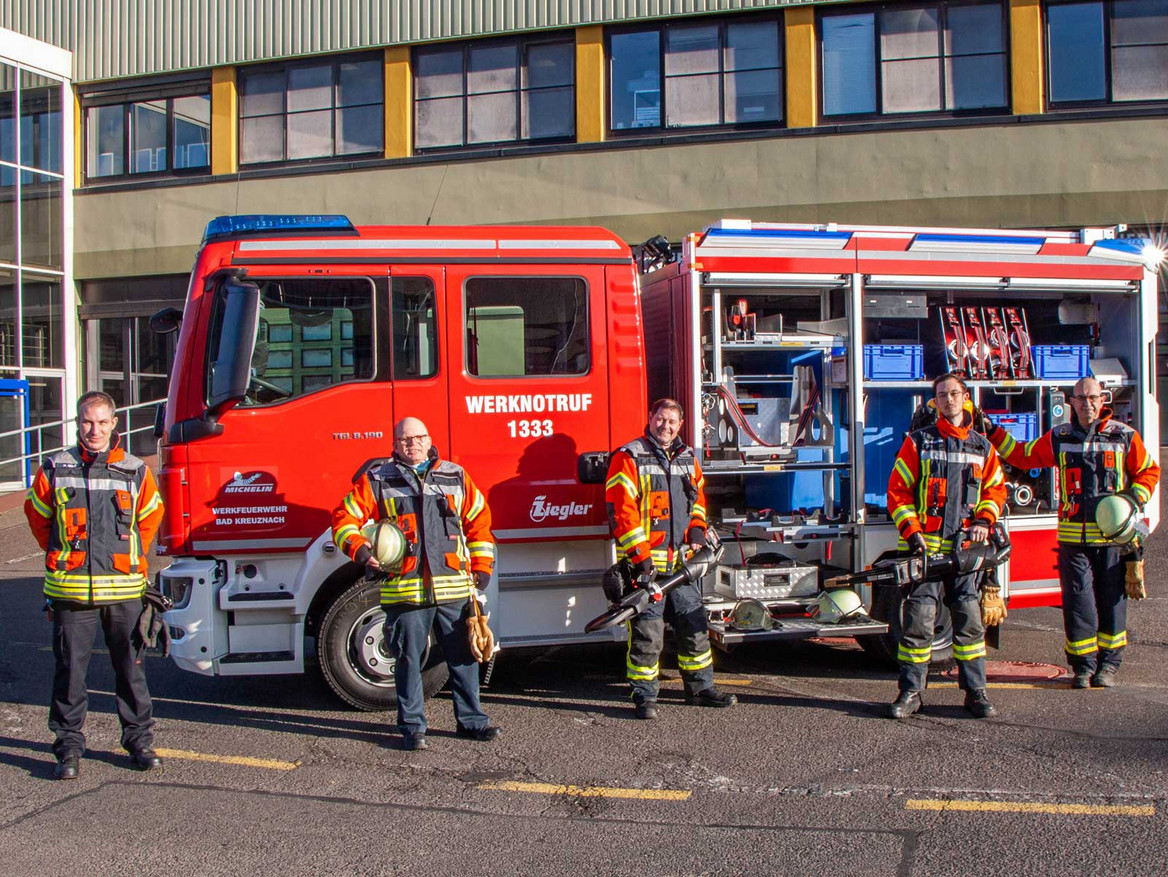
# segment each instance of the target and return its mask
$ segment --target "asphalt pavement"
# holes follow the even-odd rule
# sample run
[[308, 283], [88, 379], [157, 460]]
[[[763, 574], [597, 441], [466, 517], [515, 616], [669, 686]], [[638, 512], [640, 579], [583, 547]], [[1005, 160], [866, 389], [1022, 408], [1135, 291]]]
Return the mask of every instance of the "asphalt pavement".
[[352, 712], [333, 698], [315, 672], [296, 677], [206, 678], [184, 673], [162, 657], [147, 658], [163, 771], [138, 773], [119, 749], [112, 672], [100, 642], [90, 671], [89, 749], [78, 781], [55, 782], [46, 718], [53, 659], [40, 591], [41, 558], [17, 508], [0, 510], [0, 874], [224, 874], [592, 875], [819, 874], [901, 875], [1162, 874], [1168, 861], [1168, 559], [1168, 537], [1158, 532], [1148, 544], [1148, 599], [1131, 607], [1127, 656], [1115, 690], [1072, 691], [1063, 670], [1061, 615], [1054, 608], [1012, 612], [1004, 626], [1002, 650], [992, 654], [990, 696], [1002, 715], [981, 722], [967, 716], [952, 677], [933, 674], [922, 714], [900, 723], [882, 717], [895, 692], [895, 676], [846, 639], [741, 649], [716, 661], [719, 683], [740, 697], [736, 708], [719, 710], [685, 706], [673, 657], [666, 656], [660, 720], [637, 722], [626, 699], [621, 646], [503, 654], [483, 704], [504, 735], [488, 744], [457, 739], [447, 691], [428, 703], [431, 747], [422, 753], [401, 751], [390, 714]]

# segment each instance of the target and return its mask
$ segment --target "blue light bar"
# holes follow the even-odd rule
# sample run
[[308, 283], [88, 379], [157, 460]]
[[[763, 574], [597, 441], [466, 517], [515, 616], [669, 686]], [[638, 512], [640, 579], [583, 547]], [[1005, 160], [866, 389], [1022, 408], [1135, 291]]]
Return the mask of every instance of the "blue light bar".
[[356, 229], [348, 218], [342, 215], [227, 215], [217, 217], [209, 222], [204, 233], [203, 243], [219, 239], [235, 237], [286, 232], [319, 232], [326, 231], [355, 234]]
[[1142, 258], [1145, 248], [1149, 243], [1148, 239], [1138, 238], [1126, 238], [1122, 239], [1106, 239], [1095, 241], [1088, 255], [1102, 256], [1106, 258], [1110, 254], [1105, 251], [1111, 251], [1118, 257], [1124, 255], [1135, 256], [1137, 261]]
[[979, 252], [1021, 255], [1036, 255], [1047, 241], [1045, 237], [1013, 235], [960, 234], [948, 233], [917, 233], [908, 246], [908, 251], [941, 252]]
[[754, 237], [778, 239], [803, 240], [833, 240], [841, 242], [841, 246], [847, 243], [852, 237], [852, 232], [809, 229], [755, 228], [743, 229], [715, 227], [711, 227], [706, 230], [707, 237]]

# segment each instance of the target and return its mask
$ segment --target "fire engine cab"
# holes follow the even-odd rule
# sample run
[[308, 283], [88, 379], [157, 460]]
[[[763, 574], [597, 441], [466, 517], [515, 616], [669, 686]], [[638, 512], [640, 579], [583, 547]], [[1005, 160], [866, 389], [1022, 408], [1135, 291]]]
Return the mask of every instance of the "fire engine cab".
[[[671, 395], [686, 406], [685, 434], [705, 470], [710, 521], [727, 545], [721, 562], [704, 583], [713, 641], [726, 648], [749, 639], [851, 635], [886, 655], [900, 621], [897, 589], [862, 592], [865, 612], [830, 623], [809, 613], [831, 575], [862, 570], [895, 545], [896, 533], [883, 504], [892, 459], [938, 372], [964, 371], [980, 407], [1015, 435], [1029, 440], [1069, 416], [1066, 393], [1078, 377], [1094, 373], [1112, 395], [1111, 407], [1157, 447], [1159, 421], [1154, 388], [1155, 266], [1146, 242], [1117, 239], [1109, 232], [1019, 232], [763, 224], [729, 219], [684, 239], [679, 255], [662, 241], [634, 249], [597, 227], [354, 227], [345, 217], [220, 217], [209, 225], [192, 273], [160, 438], [160, 483], [167, 509], [158, 551], [172, 560], [158, 581], [176, 605], [168, 614], [176, 663], [193, 672], [228, 675], [302, 672], [312, 649], [326, 681], [341, 698], [360, 709], [383, 709], [394, 703], [392, 660], [383, 645], [377, 587], [331, 543], [330, 514], [360, 473], [390, 456], [393, 424], [406, 415], [423, 419], [439, 453], [467, 468], [491, 505], [499, 560], [488, 593], [492, 627], [504, 649], [594, 641], [583, 625], [608, 606], [598, 581], [613, 559], [601, 481], [607, 452], [642, 432], [650, 398]], [[1057, 472], [1012, 472], [1007, 525], [1016, 549], [1003, 577], [1016, 607], [1058, 603], [1054, 547]], [[432, 652], [423, 675], [430, 693], [446, 680], [442, 656]], [[941, 619], [933, 657], [947, 656], [952, 632]], [[733, 610], [749, 599], [766, 608], [739, 625]], [[1152, 526], [1158, 521], [1158, 493], [1146, 510]]]

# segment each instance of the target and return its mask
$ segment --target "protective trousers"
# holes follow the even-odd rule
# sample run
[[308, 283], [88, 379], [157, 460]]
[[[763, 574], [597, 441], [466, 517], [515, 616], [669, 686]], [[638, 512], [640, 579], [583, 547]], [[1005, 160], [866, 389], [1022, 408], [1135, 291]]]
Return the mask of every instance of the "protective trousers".
[[1061, 587], [1067, 661], [1074, 671], [1092, 673], [1102, 668], [1118, 669], [1127, 641], [1126, 623], [1127, 601], [1124, 582], [1124, 565], [1118, 549], [1113, 547], [1083, 547], [1061, 543], [1058, 547], [1058, 565]]
[[129, 752], [150, 748], [153, 742], [152, 706], [142, 661], [145, 648], [134, 649], [131, 636], [143, 607], [140, 599], [135, 599], [94, 607], [83, 607], [57, 601], [53, 603], [53, 651], [56, 661], [48, 726], [56, 738], [51, 748], [58, 759], [85, 753], [86, 743], [82, 730], [88, 709], [87, 673], [98, 624], [102, 627], [115, 677], [115, 697], [121, 729], [121, 746]]
[[925, 582], [914, 585], [906, 598], [904, 608], [905, 623], [898, 649], [898, 659], [900, 663], [899, 686], [901, 691], [919, 691], [924, 687], [934, 638], [938, 606], [943, 602], [949, 609], [953, 621], [954, 655], [957, 662], [959, 687], [966, 691], [984, 689], [986, 685], [985, 664], [986, 649], [979, 600], [980, 574], [948, 576], [942, 580]]
[[438, 637], [449, 670], [454, 714], [457, 722], [469, 729], [485, 728], [489, 721], [481, 707], [479, 693], [479, 665], [470, 654], [467, 623], [469, 604], [465, 601], [424, 607], [402, 604], [390, 604], [384, 607], [386, 614], [384, 634], [394, 660], [398, 723], [401, 730], [417, 734], [426, 732], [422, 671], [429, 635], [436, 624]]
[[629, 622], [629, 634], [626, 664], [626, 675], [631, 684], [633, 701], [637, 703], [656, 700], [658, 691], [659, 659], [663, 646], [665, 620], [669, 621], [675, 632], [678, 652], [678, 664], [687, 693], [694, 694], [713, 686], [712, 654], [709, 643], [707, 620], [697, 583], [687, 583], [674, 588], [667, 593], [663, 601], [649, 604], [648, 608]]

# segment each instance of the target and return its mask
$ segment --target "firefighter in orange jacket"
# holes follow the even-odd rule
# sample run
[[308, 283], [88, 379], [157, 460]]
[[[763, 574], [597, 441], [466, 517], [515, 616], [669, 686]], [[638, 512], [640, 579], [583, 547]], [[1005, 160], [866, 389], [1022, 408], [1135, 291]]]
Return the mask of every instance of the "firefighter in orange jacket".
[[84, 723], [88, 704], [86, 677], [97, 626], [101, 624], [116, 678], [115, 694], [121, 727], [121, 743], [135, 766], [148, 771], [162, 765], [153, 748], [152, 706], [142, 662], [145, 644], [133, 635], [143, 608], [142, 597], [147, 585], [147, 552], [163, 516], [163, 505], [152, 474], [143, 461], [123, 451], [116, 431], [115, 400], [101, 392], [89, 392], [77, 401], [78, 445], [47, 456], [36, 474], [23, 507], [36, 541], [46, 553], [45, 593], [53, 623], [54, 677], [48, 727], [55, 733], [56, 778], [76, 779], [85, 749]]
[[[1095, 521], [1095, 509], [1103, 497], [1122, 492], [1141, 509], [1148, 502], [1159, 480], [1160, 469], [1135, 429], [1112, 419], [1112, 410], [1104, 406], [1101, 384], [1090, 376], [1077, 382], [1072, 392], [1071, 403], [1075, 416], [1023, 447], [999, 426], [989, 436], [1007, 463], [1022, 469], [1059, 467], [1058, 561], [1065, 632], [1065, 654], [1074, 673], [1073, 688], [1112, 687], [1127, 642], [1126, 623], [1127, 597], [1124, 566], [1119, 549], [1105, 542]], [[1139, 585], [1132, 596], [1143, 596], [1141, 562]]]
[[[1004, 477], [997, 454], [987, 438], [972, 429], [973, 417], [965, 405], [970, 396], [964, 382], [957, 375], [945, 374], [932, 382], [938, 415], [937, 423], [908, 433], [898, 454], [888, 484], [888, 509], [900, 533], [900, 548], [923, 554], [951, 552], [959, 540], [985, 541], [1001, 512], [1005, 497]], [[965, 708], [978, 719], [997, 714], [985, 693], [985, 628], [979, 598], [982, 574], [950, 575], [942, 581], [927, 581], [913, 585], [905, 600], [905, 620], [898, 648], [900, 694], [890, 707], [890, 716], [903, 719], [919, 710], [931, 654], [938, 604], [943, 601], [953, 615], [954, 653], [959, 669], [959, 686], [965, 690]], [[995, 588], [992, 597], [1001, 600]]]
[[[450, 671], [457, 736], [482, 741], [494, 740], [500, 729], [490, 725], [480, 703], [478, 666], [469, 649], [467, 620], [473, 598], [488, 586], [494, 562], [491, 517], [485, 498], [462, 467], [439, 457], [423, 421], [407, 416], [395, 426], [393, 459], [363, 475], [333, 514], [334, 543], [372, 575], [384, 573], [379, 597], [386, 614], [384, 634], [394, 659], [399, 728], [405, 749], [425, 749], [427, 726], [420, 666], [431, 629], [436, 622], [445, 659]], [[406, 538], [406, 551], [399, 570], [382, 570], [360, 528], [367, 520], [388, 520], [399, 526]]]
[[[639, 586], [648, 587], [657, 575], [675, 572], [685, 564], [685, 549], [696, 550], [706, 544], [706, 517], [703, 475], [692, 451], [679, 437], [683, 415], [681, 404], [671, 399], [662, 399], [653, 404], [645, 434], [616, 450], [611, 457], [606, 484], [606, 503], [618, 554], [631, 565]], [[678, 664], [684, 681], [686, 702], [711, 707], [728, 707], [737, 702], [734, 696], [715, 689], [707, 623], [698, 583], [681, 584], [649, 604], [649, 608], [630, 621], [626, 673], [631, 685], [636, 717], [643, 719], [657, 718], [659, 658], [663, 646], [665, 617], [669, 618], [678, 639]]]

